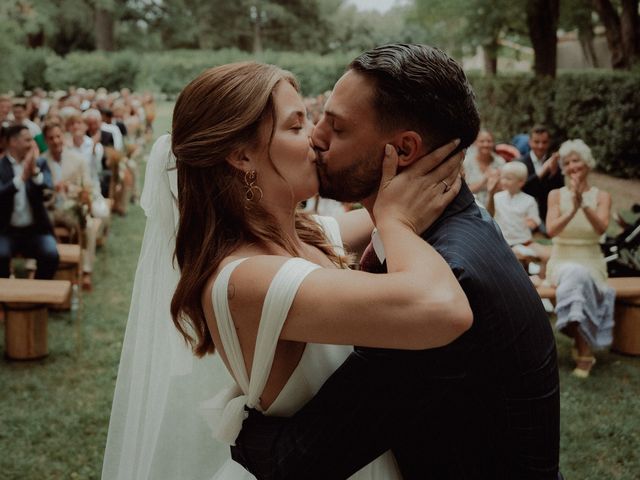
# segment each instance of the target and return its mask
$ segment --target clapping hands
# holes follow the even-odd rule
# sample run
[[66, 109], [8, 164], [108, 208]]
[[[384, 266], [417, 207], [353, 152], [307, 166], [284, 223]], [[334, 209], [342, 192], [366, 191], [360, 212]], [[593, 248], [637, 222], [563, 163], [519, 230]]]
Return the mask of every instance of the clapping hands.
[[22, 163], [23, 167], [22, 178], [25, 182], [31, 178], [35, 173], [36, 165], [36, 161], [39, 155], [39, 150], [34, 140], [32, 146], [27, 153], [24, 158]]
[[487, 180], [487, 191], [489, 195], [494, 195], [499, 189], [500, 172], [496, 169], [492, 169], [486, 176]]
[[582, 205], [584, 189], [585, 186], [583, 182], [581, 182], [578, 176], [574, 174], [570, 176], [570, 181], [574, 211], [577, 211]]

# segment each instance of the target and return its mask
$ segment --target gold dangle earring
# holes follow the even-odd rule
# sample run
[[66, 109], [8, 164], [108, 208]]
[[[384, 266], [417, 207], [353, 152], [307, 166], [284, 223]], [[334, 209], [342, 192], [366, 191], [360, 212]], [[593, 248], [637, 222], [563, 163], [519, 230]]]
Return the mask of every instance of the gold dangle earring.
[[249, 170], [245, 172], [244, 179], [246, 191], [245, 192], [245, 200], [248, 202], [260, 202], [263, 196], [263, 192], [261, 188], [256, 185], [257, 175], [256, 170]]

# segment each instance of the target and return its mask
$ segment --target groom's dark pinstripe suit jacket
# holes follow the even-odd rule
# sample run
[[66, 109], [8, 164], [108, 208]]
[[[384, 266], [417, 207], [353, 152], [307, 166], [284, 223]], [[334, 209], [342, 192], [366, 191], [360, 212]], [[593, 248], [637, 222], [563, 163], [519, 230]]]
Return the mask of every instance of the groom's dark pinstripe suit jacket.
[[405, 479], [556, 479], [558, 474], [559, 428], [559, 396], [556, 351], [552, 331], [538, 295], [488, 214], [477, 206], [468, 188], [464, 184], [462, 190], [437, 221], [422, 235], [448, 262], [464, 289], [474, 313], [474, 323], [470, 330], [445, 347], [417, 352], [358, 348], [330, 378], [318, 393], [303, 409], [290, 419], [267, 418], [252, 410], [232, 451], [233, 457], [260, 478], [305, 479], [339, 479], [347, 477], [388, 449], [393, 449]]

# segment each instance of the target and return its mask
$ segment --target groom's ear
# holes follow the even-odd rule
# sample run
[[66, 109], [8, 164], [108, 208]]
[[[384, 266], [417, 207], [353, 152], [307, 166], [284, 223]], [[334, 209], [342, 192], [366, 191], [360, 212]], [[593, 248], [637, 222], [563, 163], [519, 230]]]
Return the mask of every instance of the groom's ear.
[[398, 166], [405, 167], [411, 164], [423, 155], [422, 148], [423, 150], [423, 144], [421, 135], [414, 131], [402, 131], [396, 135], [394, 139], [390, 142], [396, 149], [398, 156]]

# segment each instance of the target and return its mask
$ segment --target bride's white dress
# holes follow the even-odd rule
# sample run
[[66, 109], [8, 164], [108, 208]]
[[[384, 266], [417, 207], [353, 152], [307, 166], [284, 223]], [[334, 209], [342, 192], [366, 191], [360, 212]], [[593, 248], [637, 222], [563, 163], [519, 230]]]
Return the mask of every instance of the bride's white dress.
[[[296, 292], [307, 274], [320, 267], [303, 259], [293, 257], [285, 263], [273, 279], [264, 302], [250, 379], [247, 372], [228, 305], [228, 283], [231, 273], [244, 259], [237, 260], [225, 266], [218, 275], [212, 291], [213, 305], [224, 349], [238, 385], [208, 402], [210, 408], [208, 414], [206, 406], [203, 410], [205, 415], [213, 415], [213, 410], [224, 411], [220, 417], [210, 420], [218, 438], [230, 443], [234, 441], [244, 416], [244, 405], [260, 409], [259, 398], [269, 375], [279, 335]], [[352, 347], [318, 344], [307, 344], [299, 363], [277, 398], [264, 413], [275, 416], [291, 416], [315, 395], [325, 381], [341, 364], [352, 351]], [[388, 451], [349, 478], [359, 480], [400, 480], [401, 476], [392, 453]], [[229, 458], [214, 476], [212, 480], [250, 480], [255, 478], [241, 466]], [[322, 224], [332, 243], [342, 246], [334, 219], [318, 217], [318, 221]]]

